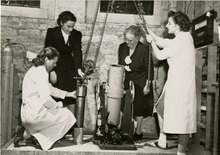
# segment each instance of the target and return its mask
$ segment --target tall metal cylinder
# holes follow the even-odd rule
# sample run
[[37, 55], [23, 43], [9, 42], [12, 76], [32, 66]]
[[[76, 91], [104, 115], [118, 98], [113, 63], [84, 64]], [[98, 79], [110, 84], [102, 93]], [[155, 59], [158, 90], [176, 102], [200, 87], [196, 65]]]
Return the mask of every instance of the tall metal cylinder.
[[9, 81], [11, 80], [13, 66], [12, 65], [13, 59], [12, 54], [12, 50], [10, 46], [10, 41], [8, 38], [7, 43], [4, 47], [3, 46], [1, 61], [1, 112], [2, 110], [1, 117], [1, 133], [2, 135], [1, 140], [2, 144], [4, 144], [12, 137], [8, 137], [10, 134], [7, 133], [10, 131], [12, 130], [8, 128], [11, 126], [8, 124], [10, 123], [8, 113], [10, 106], [10, 97], [13, 92], [14, 91], [9, 89], [13, 87], [12, 86], [13, 81]]
[[121, 99], [122, 99], [124, 90], [123, 89], [124, 68], [124, 66], [120, 65], [111, 65], [110, 67], [108, 79], [109, 89], [107, 92], [108, 114], [109, 112], [108, 119], [108, 123], [116, 125], [118, 125], [120, 121], [120, 117]]
[[82, 84], [78, 84], [77, 87], [76, 93], [77, 99], [76, 99], [75, 116], [77, 121], [76, 122], [76, 126], [74, 128], [74, 138], [73, 138], [75, 143], [80, 144], [83, 142], [83, 130], [84, 116], [85, 102], [85, 98], [87, 94], [87, 89], [86, 85]]

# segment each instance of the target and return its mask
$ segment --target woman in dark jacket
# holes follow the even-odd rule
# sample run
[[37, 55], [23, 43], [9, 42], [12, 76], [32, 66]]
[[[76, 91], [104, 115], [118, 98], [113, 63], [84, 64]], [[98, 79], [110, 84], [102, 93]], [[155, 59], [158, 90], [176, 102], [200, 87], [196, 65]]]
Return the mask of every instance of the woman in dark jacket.
[[[150, 76], [150, 80], [153, 80], [153, 64], [152, 59], [149, 59], [149, 51], [148, 47], [139, 41], [142, 33], [139, 27], [137, 26], [131, 25], [133, 26], [128, 27], [125, 32], [125, 42], [119, 45], [119, 64], [124, 65], [126, 70], [125, 75], [124, 85], [124, 89], [128, 89], [129, 87], [129, 81], [133, 81], [135, 86], [134, 109], [133, 114], [137, 122], [137, 127], [134, 136], [134, 140], [141, 140], [143, 136], [143, 134], [141, 130], [142, 122], [144, 117], [151, 116], [153, 111], [153, 91], [152, 84], [151, 82], [149, 86], [147, 83], [148, 76], [148, 72]], [[151, 64], [150, 69], [149, 67], [149, 60]]]
[[[82, 71], [82, 52], [81, 48], [82, 48], [81, 44], [82, 34], [81, 32], [74, 29], [75, 24], [77, 19], [76, 18], [72, 12], [68, 11], [63, 11], [59, 16], [57, 20], [58, 27], [50, 28], [47, 31], [45, 42], [45, 47], [46, 47], [50, 46], [55, 48], [59, 51], [61, 56], [60, 57], [57, 63], [57, 65], [50, 74], [50, 82], [56, 87], [63, 90], [67, 91], [71, 91], [76, 90], [76, 80], [73, 78], [79, 75], [79, 76], [83, 76], [84, 74]], [[63, 101], [64, 106], [70, 105], [71, 104], [75, 104], [75, 99], [69, 98], [68, 97], [61, 101]]]

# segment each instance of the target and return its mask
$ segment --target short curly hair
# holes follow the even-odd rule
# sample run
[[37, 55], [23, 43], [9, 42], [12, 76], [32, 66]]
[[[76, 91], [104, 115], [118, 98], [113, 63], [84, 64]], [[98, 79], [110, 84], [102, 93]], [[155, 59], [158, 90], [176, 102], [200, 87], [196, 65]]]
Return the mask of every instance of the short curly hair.
[[187, 32], [190, 31], [192, 23], [191, 22], [188, 16], [184, 13], [180, 11], [175, 12], [173, 11], [169, 11], [168, 16], [168, 17], [172, 17], [173, 20], [175, 24], [179, 25], [181, 31]]
[[142, 35], [142, 31], [140, 27], [141, 26], [134, 25], [132, 25], [127, 28], [126, 29], [124, 35], [126, 33], [130, 33], [134, 35], [136, 37], [140, 37]]

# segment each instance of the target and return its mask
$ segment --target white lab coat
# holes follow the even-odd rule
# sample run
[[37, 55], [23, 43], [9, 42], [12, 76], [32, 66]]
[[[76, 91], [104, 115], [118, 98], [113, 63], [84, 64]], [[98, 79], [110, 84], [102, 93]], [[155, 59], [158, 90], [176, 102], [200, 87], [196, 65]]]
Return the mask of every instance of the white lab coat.
[[30, 133], [33, 136], [37, 139], [43, 150], [47, 150], [58, 140], [63, 137], [68, 130], [73, 126], [76, 121], [74, 116], [71, 111], [66, 108], [59, 108], [57, 103], [51, 96], [64, 99], [67, 92], [53, 87], [48, 81], [49, 75], [44, 66], [34, 67], [33, 65], [27, 72], [25, 76], [23, 81], [22, 92], [22, 97], [23, 103], [21, 107], [21, 116], [22, 122], [24, 126]]
[[[164, 118], [163, 131], [166, 133], [172, 133], [181, 134], [196, 133], [196, 97], [195, 74], [195, 50], [192, 37], [189, 32], [180, 32], [174, 39], [168, 40], [167, 45], [159, 52], [158, 59], [162, 60], [167, 59], [169, 66], [167, 80], [163, 89], [163, 92], [161, 96], [165, 94], [164, 103]], [[160, 99], [156, 102], [158, 103]]]

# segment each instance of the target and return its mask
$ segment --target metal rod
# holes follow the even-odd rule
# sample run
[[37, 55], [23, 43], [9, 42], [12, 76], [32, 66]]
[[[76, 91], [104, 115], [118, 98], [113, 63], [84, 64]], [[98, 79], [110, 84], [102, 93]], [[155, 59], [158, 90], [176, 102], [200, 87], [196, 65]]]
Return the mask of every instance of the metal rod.
[[214, 142], [213, 151], [213, 155], [218, 155], [219, 153], [219, 83], [216, 83], [211, 86], [216, 87], [215, 96], [215, 106], [214, 110], [215, 108], [214, 125]]
[[8, 140], [12, 138], [12, 119], [13, 103], [13, 96], [14, 80], [14, 64], [12, 63], [10, 67], [10, 75], [9, 79], [10, 77], [9, 82], [10, 80], [9, 88], [9, 92], [8, 107], [8, 123], [7, 121], [8, 125]]

